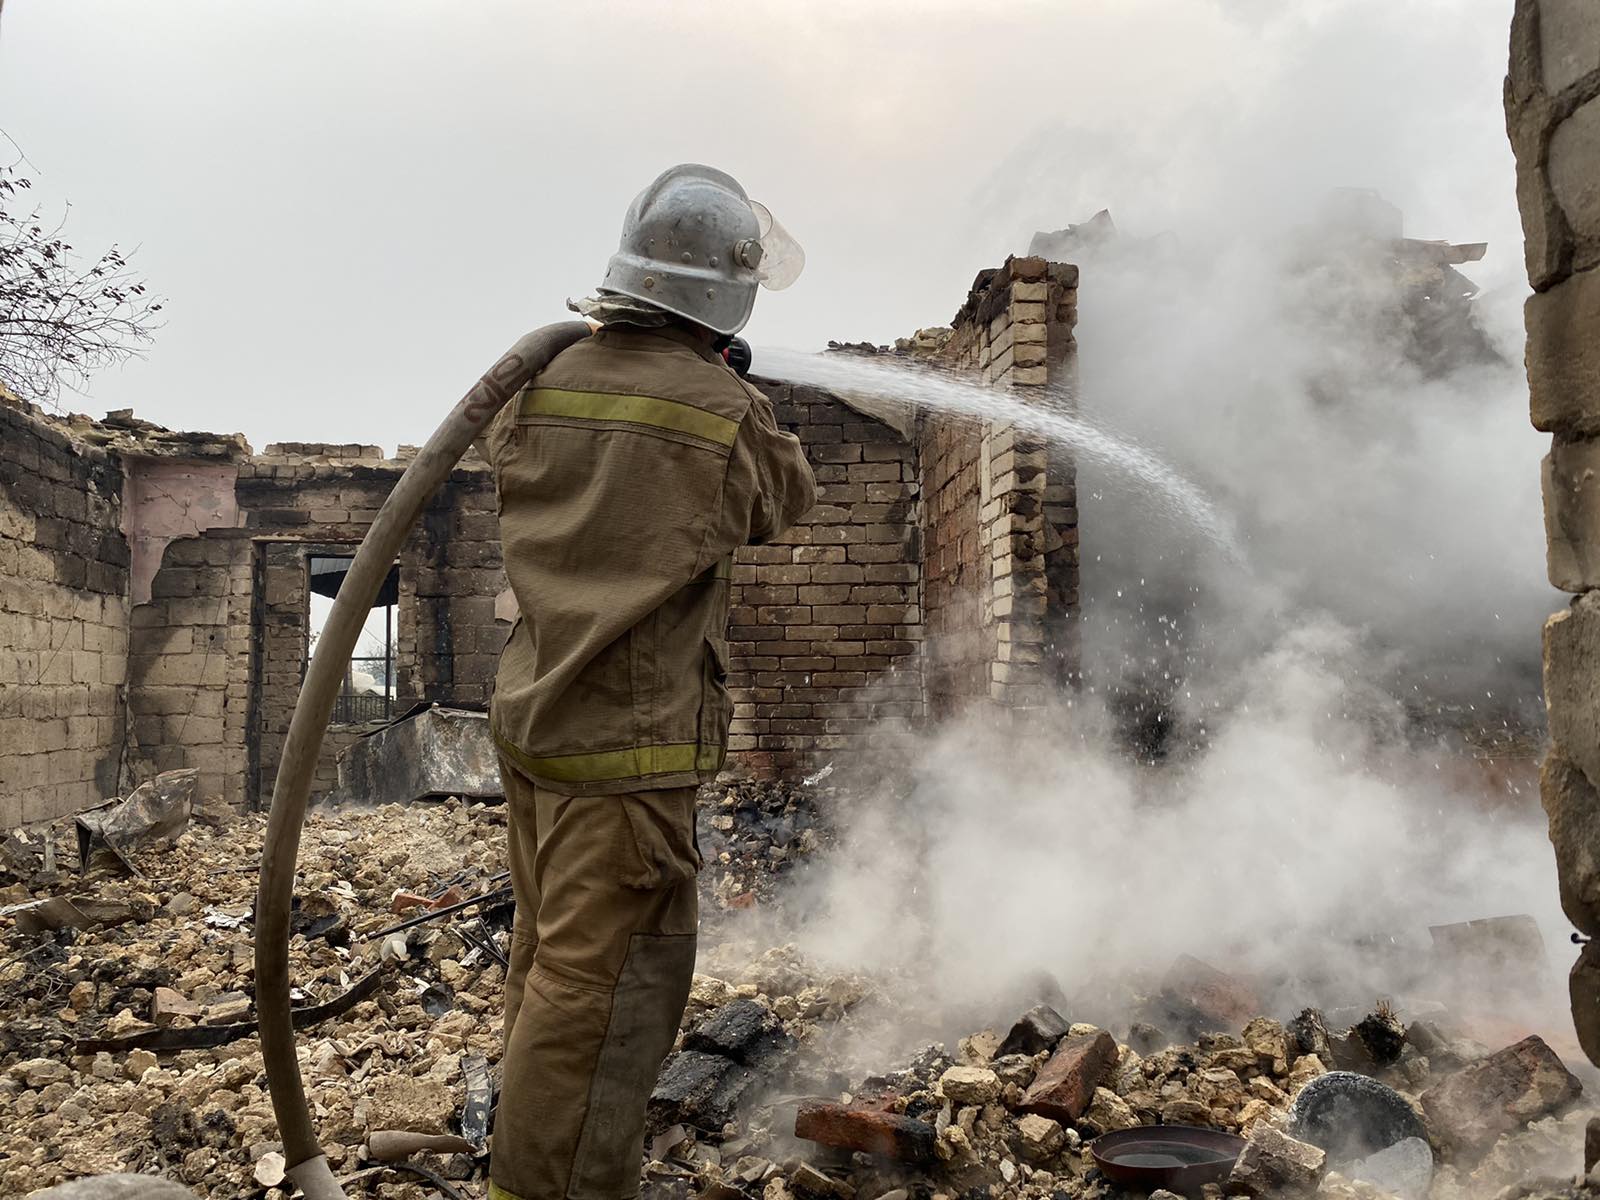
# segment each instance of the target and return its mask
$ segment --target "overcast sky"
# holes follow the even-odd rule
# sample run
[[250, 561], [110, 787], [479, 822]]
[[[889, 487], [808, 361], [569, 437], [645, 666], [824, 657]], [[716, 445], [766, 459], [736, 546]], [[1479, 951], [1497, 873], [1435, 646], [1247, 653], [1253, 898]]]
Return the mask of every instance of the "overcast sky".
[[747, 335], [759, 346], [820, 347], [828, 338], [881, 340], [950, 319], [975, 271], [1025, 247], [1033, 230], [1081, 220], [1108, 205], [1123, 230], [1203, 238], [1225, 228], [1296, 219], [1330, 185], [1374, 186], [1405, 210], [1411, 235], [1492, 243], [1473, 275], [1491, 289], [1521, 289], [1519, 235], [1500, 99], [1511, 0], [1048, 0], [1038, 3], [854, 0], [542, 4], [403, 0], [8, 0], [0, 28], [0, 126], [24, 151], [47, 210], [70, 201], [69, 234], [86, 251], [118, 241], [169, 304], [148, 358], [105, 373], [67, 406], [94, 414], [125, 406], [167, 426], [244, 432], [258, 448], [272, 440], [420, 442], [458, 395], [524, 329], [565, 316], [563, 302], [597, 283], [629, 199], [667, 164], [698, 159], [734, 172], [806, 245], [809, 269], [793, 290], [761, 298]]

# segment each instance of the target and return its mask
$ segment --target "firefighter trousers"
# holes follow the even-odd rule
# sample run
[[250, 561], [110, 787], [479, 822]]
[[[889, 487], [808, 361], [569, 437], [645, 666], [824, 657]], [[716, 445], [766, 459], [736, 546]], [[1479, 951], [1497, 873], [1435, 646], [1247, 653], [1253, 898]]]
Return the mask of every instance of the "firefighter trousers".
[[627, 1200], [638, 1195], [647, 1104], [661, 1063], [673, 1044], [692, 981], [697, 935], [698, 903], [695, 878], [700, 862], [694, 831], [695, 788], [583, 797], [567, 797], [536, 786], [502, 756], [501, 767], [509, 818], [509, 859], [516, 911], [506, 990], [502, 1087], [492, 1142], [490, 1200]]

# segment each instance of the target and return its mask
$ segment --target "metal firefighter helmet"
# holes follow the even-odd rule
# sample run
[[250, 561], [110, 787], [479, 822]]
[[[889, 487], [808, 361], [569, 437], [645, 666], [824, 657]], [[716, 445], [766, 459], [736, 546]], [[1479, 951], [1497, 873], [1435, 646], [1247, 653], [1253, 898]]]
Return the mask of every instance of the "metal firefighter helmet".
[[664, 172], [632, 202], [625, 219], [619, 249], [610, 260], [600, 290], [638, 299], [723, 334], [736, 334], [749, 320], [758, 286], [780, 291], [794, 282], [804, 265], [804, 252], [764, 206], [751, 201], [739, 183], [725, 172], [699, 164], [680, 164]]

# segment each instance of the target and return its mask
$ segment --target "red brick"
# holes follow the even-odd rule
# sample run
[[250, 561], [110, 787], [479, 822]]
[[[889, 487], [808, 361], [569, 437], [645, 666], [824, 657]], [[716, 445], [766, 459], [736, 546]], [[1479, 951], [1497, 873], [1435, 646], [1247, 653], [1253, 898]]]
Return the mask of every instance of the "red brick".
[[798, 1106], [795, 1123], [795, 1136], [827, 1146], [873, 1154], [912, 1163], [930, 1163], [934, 1161], [936, 1136], [933, 1125], [864, 1104], [847, 1106], [827, 1101], [804, 1101]]
[[1049, 1117], [1065, 1124], [1076, 1122], [1090, 1106], [1095, 1090], [1112, 1072], [1118, 1057], [1117, 1043], [1110, 1033], [1103, 1031], [1065, 1039], [1041, 1069], [1024, 1096], [1020, 1110]]

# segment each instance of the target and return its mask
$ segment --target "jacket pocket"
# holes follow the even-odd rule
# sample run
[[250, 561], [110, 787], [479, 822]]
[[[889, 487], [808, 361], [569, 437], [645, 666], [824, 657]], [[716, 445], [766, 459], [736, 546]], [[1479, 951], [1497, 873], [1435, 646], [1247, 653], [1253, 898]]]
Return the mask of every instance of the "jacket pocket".
[[703, 751], [716, 753], [720, 760], [721, 750], [725, 745], [732, 714], [732, 702], [727, 688], [728, 668], [728, 655], [726, 641], [708, 635], [705, 639], [703, 671], [703, 692], [698, 735], [698, 740]]
[[[696, 837], [696, 788], [674, 788], [618, 795], [615, 800], [622, 808], [625, 824], [617, 851], [618, 880], [626, 887], [644, 890], [661, 889], [694, 877], [702, 864]], [[596, 798], [597, 802], [609, 802], [611, 797]]]

